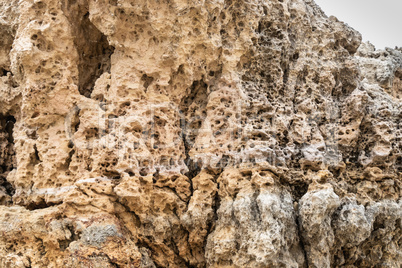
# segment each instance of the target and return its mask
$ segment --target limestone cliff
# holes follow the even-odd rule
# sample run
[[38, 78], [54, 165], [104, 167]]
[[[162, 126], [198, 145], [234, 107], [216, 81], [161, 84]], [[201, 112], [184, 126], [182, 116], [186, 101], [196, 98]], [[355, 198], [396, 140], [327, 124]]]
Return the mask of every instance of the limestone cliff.
[[0, 0], [0, 267], [318, 267], [402, 267], [402, 200], [402, 49], [377, 50], [369, 43], [362, 43], [359, 33], [334, 17], [329, 17], [311, 0]]

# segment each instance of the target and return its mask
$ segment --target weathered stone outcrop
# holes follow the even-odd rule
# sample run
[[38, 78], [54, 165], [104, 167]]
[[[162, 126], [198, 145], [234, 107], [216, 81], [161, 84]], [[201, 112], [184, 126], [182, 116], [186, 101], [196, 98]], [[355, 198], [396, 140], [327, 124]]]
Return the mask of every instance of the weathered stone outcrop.
[[402, 183], [402, 49], [377, 50], [369, 43], [361, 43], [360, 33], [333, 17], [327, 17], [312, 0], [208, 0], [204, 1], [80, 0], [0, 0], [0, 250], [0, 267], [400, 267], [402, 263]]

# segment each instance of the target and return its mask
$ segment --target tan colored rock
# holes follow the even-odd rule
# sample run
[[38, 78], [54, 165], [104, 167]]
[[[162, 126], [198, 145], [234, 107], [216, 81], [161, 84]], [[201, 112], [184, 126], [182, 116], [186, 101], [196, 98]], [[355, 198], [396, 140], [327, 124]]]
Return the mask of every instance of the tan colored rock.
[[328, 18], [312, 0], [191, 1], [77, 0], [0, 0], [0, 245], [0, 267], [375, 267], [400, 267], [402, 263], [401, 237], [402, 151], [401, 144], [402, 49], [377, 50], [369, 43], [361, 43], [360, 33], [334, 17]]

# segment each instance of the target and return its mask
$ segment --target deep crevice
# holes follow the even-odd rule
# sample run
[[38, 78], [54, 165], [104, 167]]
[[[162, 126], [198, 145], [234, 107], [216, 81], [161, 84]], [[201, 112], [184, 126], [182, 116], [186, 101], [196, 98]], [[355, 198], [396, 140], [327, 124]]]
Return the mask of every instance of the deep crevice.
[[208, 87], [206, 83], [202, 80], [198, 81], [194, 81], [190, 88], [187, 96], [183, 98], [180, 104], [180, 111], [182, 114], [182, 118], [180, 124], [182, 131], [181, 133], [185, 149], [185, 153], [186, 157], [185, 162], [189, 170], [185, 175], [191, 180], [193, 178], [198, 175], [201, 170], [202, 163], [198, 162], [194, 162], [191, 158], [189, 154], [195, 143], [195, 140], [198, 135], [203, 122], [206, 116], [207, 93]]
[[[215, 194], [213, 206], [214, 215], [212, 219], [208, 222], [207, 229], [207, 233], [206, 238], [204, 241], [204, 246], [203, 244], [204, 252], [206, 252], [206, 248], [208, 236], [214, 231], [216, 227], [216, 223], [218, 222], [218, 215], [217, 210], [219, 209], [221, 201], [219, 194], [219, 183], [217, 183], [217, 190]], [[220, 174], [216, 177], [215, 182], [220, 175]]]
[[71, 149], [67, 158], [63, 166], [65, 170], [68, 170], [72, 161], [72, 158], [75, 152], [75, 150], [73, 149]]
[[[0, 114], [0, 168], [0, 191], [2, 191], [9, 196], [13, 196], [15, 192], [13, 185], [7, 181], [7, 177], [10, 172], [16, 167], [16, 159], [14, 147], [14, 141], [13, 132], [16, 121], [14, 117], [10, 115], [4, 115]], [[0, 204], [6, 202], [6, 200], [2, 200], [0, 197]]]
[[103, 73], [110, 72], [111, 64], [111, 56], [114, 51], [114, 47], [110, 46], [106, 36], [100, 31], [96, 27], [90, 20], [87, 6], [80, 6], [80, 3], [70, 1], [68, 4], [63, 4], [62, 7], [64, 13], [71, 24], [72, 29], [75, 34], [75, 38], [74, 43], [78, 53], [79, 58], [78, 67], [79, 74], [78, 81], [78, 88], [81, 95], [90, 98], [96, 81]]
[[97, 79], [105, 72], [110, 72], [111, 64], [111, 56], [114, 51], [114, 47], [110, 46], [106, 36], [101, 33], [90, 21], [88, 16], [85, 15], [79, 27], [84, 34], [90, 38], [84, 40], [76, 40], [78, 53], [80, 58], [78, 67], [79, 71], [79, 92], [86, 97], [90, 97]]
[[303, 252], [305, 260], [306, 266], [306, 267], [310, 267], [308, 261], [307, 252], [305, 248], [304, 241], [302, 233], [302, 229], [300, 221], [300, 216], [298, 211], [296, 211], [296, 218], [295, 220], [298, 233], [299, 240], [300, 240], [299, 242], [301, 249]]
[[27, 209], [32, 211], [33, 210], [42, 209], [54, 206], [61, 204], [62, 204], [62, 201], [58, 202], [47, 202], [43, 199], [38, 202], [32, 202], [25, 206], [26, 208]]
[[34, 148], [34, 153], [31, 159], [31, 164], [34, 166], [40, 163], [41, 161], [39, 154], [39, 152], [35, 143]]
[[[216, 181], [218, 181], [218, 179], [222, 173], [222, 171], [220, 171], [216, 174], [210, 174], [214, 176], [214, 181], [216, 182], [217, 190], [215, 194], [213, 207], [214, 215], [213, 219], [208, 223], [208, 229], [206, 238], [208, 238], [209, 234], [210, 234], [215, 230], [216, 224], [218, 221], [218, 215], [217, 211], [220, 207], [221, 203], [221, 200], [219, 194], [220, 184]], [[205, 239], [204, 244], [204, 253], [205, 251], [205, 250], [207, 239]]]

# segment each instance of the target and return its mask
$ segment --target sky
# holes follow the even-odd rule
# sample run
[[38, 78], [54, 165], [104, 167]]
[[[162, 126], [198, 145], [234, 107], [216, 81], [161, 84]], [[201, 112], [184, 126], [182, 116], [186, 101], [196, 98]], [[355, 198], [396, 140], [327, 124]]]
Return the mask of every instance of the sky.
[[395, 46], [402, 47], [402, 0], [314, 0], [322, 9], [328, 17], [332, 15], [336, 17], [361, 33], [364, 41], [370, 41], [378, 49], [382, 49], [386, 47], [395, 48]]

